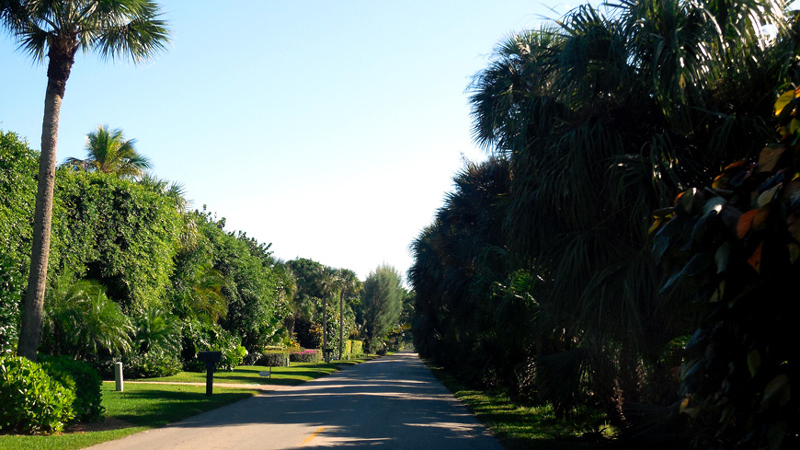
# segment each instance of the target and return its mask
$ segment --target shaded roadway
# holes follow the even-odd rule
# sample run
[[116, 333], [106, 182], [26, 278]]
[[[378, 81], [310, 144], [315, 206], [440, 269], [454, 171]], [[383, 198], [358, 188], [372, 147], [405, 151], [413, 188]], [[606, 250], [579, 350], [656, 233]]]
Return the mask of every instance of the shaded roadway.
[[436, 379], [414, 353], [399, 353], [343, 369], [332, 375], [297, 386], [284, 388], [198, 415], [160, 429], [152, 430], [90, 448], [100, 450], [199, 449], [279, 449], [341, 447], [352, 449], [474, 449], [503, 450], [500, 445], [474, 416]]

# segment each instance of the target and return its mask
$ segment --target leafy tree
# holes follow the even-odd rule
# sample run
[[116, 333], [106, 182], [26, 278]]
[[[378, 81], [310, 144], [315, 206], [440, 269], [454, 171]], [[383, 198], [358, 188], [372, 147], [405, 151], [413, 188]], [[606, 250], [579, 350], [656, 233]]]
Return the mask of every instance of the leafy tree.
[[378, 351], [383, 348], [385, 338], [398, 321], [402, 310], [403, 299], [406, 293], [400, 275], [392, 266], [382, 265], [369, 274], [363, 285], [362, 300], [357, 313], [364, 330], [366, 352], [370, 353]]
[[3, 25], [20, 41], [20, 47], [38, 61], [48, 60], [48, 83], [46, 92], [32, 250], [31, 266], [22, 319], [18, 351], [19, 355], [35, 361], [41, 330], [41, 322], [47, 273], [55, 180], [56, 148], [60, 108], [77, 50], [96, 50], [102, 57], [113, 58], [125, 56], [136, 62], [149, 58], [164, 46], [168, 36], [166, 24], [161, 18], [157, 4], [148, 0], [121, 0], [110, 2], [95, 0], [80, 1], [72, 0], [51, 0], [47, 1], [6, 2], [6, 10], [0, 14]]
[[468, 163], [454, 179], [455, 190], [447, 194], [444, 205], [437, 213], [434, 224], [426, 228], [411, 246], [415, 259], [409, 273], [409, 280], [414, 289], [414, 345], [421, 354], [432, 357], [467, 380], [486, 387], [503, 388], [516, 397], [524, 388], [519, 381], [526, 379], [527, 362], [542, 327], [535, 324], [540, 308], [531, 298], [527, 284], [532, 277], [511, 254], [503, 224], [511, 180], [509, 160], [501, 158], [492, 158], [480, 164]]
[[3, 200], [0, 204], [0, 353], [8, 353], [15, 347], [18, 339], [19, 321], [19, 306], [24, 290], [24, 282], [30, 262], [30, 243], [35, 195], [37, 155], [14, 133], [0, 131], [0, 196]]
[[311, 348], [319, 347], [321, 343], [321, 334], [318, 338], [313, 331], [316, 324], [321, 323], [322, 309], [322, 299], [325, 295], [325, 279], [328, 268], [320, 263], [309, 259], [298, 258], [284, 263], [291, 272], [296, 281], [296, 292], [290, 306], [290, 314], [287, 318], [287, 329], [290, 336], [295, 336], [301, 346]]
[[[200, 220], [198, 225], [202, 240], [198, 251], [207, 251], [210, 256], [213, 270], [216, 274], [207, 272], [208, 268], [199, 269], [216, 278], [219, 274], [223, 281], [220, 287], [220, 292], [225, 301], [226, 309], [224, 316], [219, 316], [219, 323], [224, 329], [240, 338], [242, 343], [250, 352], [259, 352], [277, 336], [281, 327], [281, 319], [275, 315], [276, 300], [279, 295], [277, 277], [272, 268], [272, 260], [267, 245], [261, 245], [242, 233], [225, 232], [224, 227], [224, 219], [217, 220], [211, 213], [199, 213]], [[215, 300], [216, 296], [212, 294], [205, 300]], [[212, 281], [211, 288], [215, 289], [213, 280], [205, 280]]]
[[137, 153], [134, 147], [135, 139], [125, 140], [120, 129], [110, 130], [104, 125], [100, 125], [97, 130], [88, 134], [86, 148], [88, 156], [85, 160], [72, 157], [67, 159], [64, 165], [78, 170], [93, 171], [98, 171], [106, 173], [113, 173], [124, 178], [139, 178], [143, 176], [145, 170], [152, 168], [149, 159]]
[[183, 213], [177, 209], [173, 198], [151, 186], [119, 178], [115, 175], [101, 172], [74, 172], [62, 169], [57, 180], [56, 201], [51, 266], [58, 273], [66, 268], [74, 269], [80, 278], [95, 279], [108, 288], [108, 295], [120, 304], [127, 314], [162, 305], [174, 266], [174, 259], [182, 244], [181, 236], [185, 229]]
[[[323, 322], [326, 322], [327, 338], [331, 340], [332, 348], [338, 348], [339, 341], [356, 332], [354, 306], [359, 300], [359, 296], [362, 286], [355, 273], [347, 269], [335, 269], [309, 259], [298, 258], [287, 262], [283, 265], [290, 271], [295, 281], [295, 293], [291, 301], [286, 319], [286, 327], [290, 335], [296, 337], [300, 345], [309, 348], [320, 347], [323, 343]], [[339, 317], [343, 320], [333, 320]]]

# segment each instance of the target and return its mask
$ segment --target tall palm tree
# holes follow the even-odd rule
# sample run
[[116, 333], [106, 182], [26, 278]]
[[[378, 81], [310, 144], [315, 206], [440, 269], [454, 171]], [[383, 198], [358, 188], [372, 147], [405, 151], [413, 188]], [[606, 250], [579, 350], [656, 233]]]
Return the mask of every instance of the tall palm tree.
[[135, 63], [149, 58], [163, 48], [168, 39], [167, 23], [161, 19], [160, 7], [152, 0], [10, 0], [5, 12], [0, 15], [1, 22], [19, 42], [21, 48], [37, 61], [48, 61], [48, 82], [46, 90], [32, 248], [31, 267], [21, 323], [18, 354], [35, 361], [40, 336], [49, 251], [59, 116], [67, 81], [73, 68], [75, 54], [80, 50], [98, 52], [101, 57], [111, 59], [126, 57]]
[[123, 178], [139, 178], [143, 176], [145, 170], [151, 168], [150, 159], [140, 154], [134, 149], [135, 139], [125, 140], [120, 129], [109, 130], [108, 126], [100, 124], [96, 131], [88, 133], [85, 147], [88, 156], [85, 160], [72, 157], [68, 158], [64, 165], [80, 170], [93, 171], [108, 173], [113, 173]]

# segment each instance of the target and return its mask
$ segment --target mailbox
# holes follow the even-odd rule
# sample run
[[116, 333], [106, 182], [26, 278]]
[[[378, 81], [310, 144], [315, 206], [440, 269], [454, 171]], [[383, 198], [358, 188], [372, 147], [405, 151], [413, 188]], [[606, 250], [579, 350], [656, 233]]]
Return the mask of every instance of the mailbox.
[[205, 363], [207, 372], [206, 383], [206, 395], [211, 396], [213, 392], [213, 379], [214, 363], [218, 363], [221, 362], [222, 355], [222, 351], [204, 351], [196, 353], [199, 360]]
[[221, 362], [222, 355], [222, 351], [202, 351], [197, 353], [197, 358], [201, 361], [207, 364], [210, 363], [217, 363]]

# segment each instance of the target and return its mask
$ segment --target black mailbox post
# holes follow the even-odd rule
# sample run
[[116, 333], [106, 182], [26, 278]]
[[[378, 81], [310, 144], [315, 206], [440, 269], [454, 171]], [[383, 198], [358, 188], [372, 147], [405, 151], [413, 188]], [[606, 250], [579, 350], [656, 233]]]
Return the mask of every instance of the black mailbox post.
[[197, 353], [197, 356], [200, 361], [206, 363], [207, 374], [206, 391], [206, 396], [211, 396], [213, 391], [213, 379], [214, 363], [220, 363], [222, 355], [221, 351], [203, 351]]

